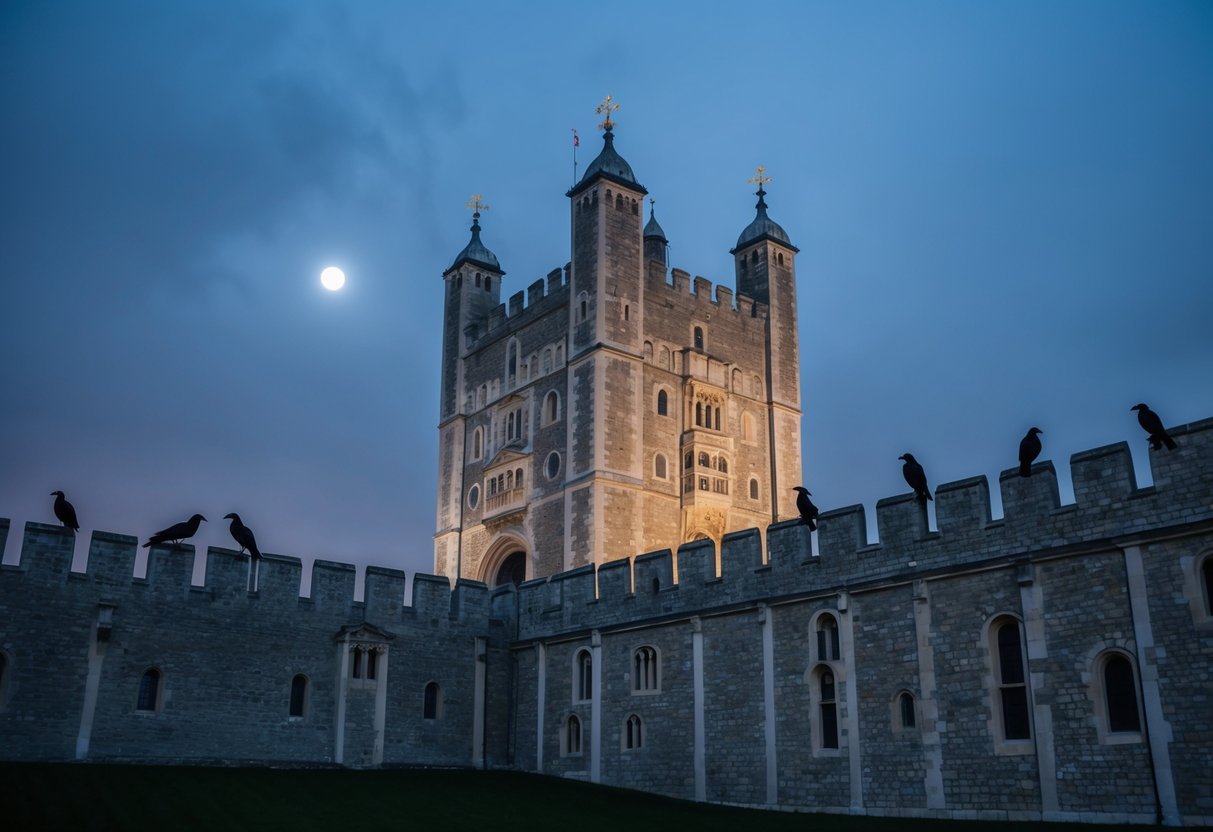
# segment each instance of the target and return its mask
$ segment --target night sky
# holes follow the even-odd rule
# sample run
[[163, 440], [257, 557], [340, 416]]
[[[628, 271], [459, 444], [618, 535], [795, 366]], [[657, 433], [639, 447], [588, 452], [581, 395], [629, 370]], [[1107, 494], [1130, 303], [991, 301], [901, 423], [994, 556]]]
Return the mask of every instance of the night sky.
[[[223, 514], [239, 511], [265, 551], [430, 572], [434, 529], [442, 272], [468, 240], [468, 196], [484, 193], [483, 239], [506, 269], [503, 299], [569, 260], [568, 189], [572, 182], [571, 128], [580, 132], [582, 170], [601, 147], [594, 107], [608, 92], [620, 102], [615, 144], [655, 199], [675, 267], [733, 286], [731, 248], [754, 215], [753, 168], [767, 166], [770, 213], [797, 245], [805, 478], [822, 510], [863, 503], [906, 491], [897, 456], [909, 450], [925, 465], [931, 485], [1014, 467], [1019, 437], [1035, 424], [1070, 500], [1069, 454], [1128, 438], [1144, 485], [1146, 440], [1129, 407], [1145, 400], [1171, 425], [1213, 416], [1213, 8], [1206, 2], [511, 4], [361, 2], [119, 2], [5, 3], [0, 11], [0, 515], [14, 519], [5, 561], [13, 561], [24, 521], [54, 522], [49, 491], [62, 488], [78, 508], [83, 540], [95, 529], [141, 536], [199, 512], [210, 518], [193, 543], [233, 547]], [[346, 270], [346, 289], [330, 294], [318, 281], [327, 264]]]

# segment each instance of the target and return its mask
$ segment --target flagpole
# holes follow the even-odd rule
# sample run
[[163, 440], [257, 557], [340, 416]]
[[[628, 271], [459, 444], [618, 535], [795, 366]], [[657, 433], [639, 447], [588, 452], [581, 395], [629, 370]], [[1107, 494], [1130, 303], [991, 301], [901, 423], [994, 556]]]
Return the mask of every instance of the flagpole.
[[577, 168], [576, 151], [579, 144], [579, 140], [575, 128], [572, 129], [574, 139], [573, 144], [573, 171], [572, 186], [576, 187], [577, 181]]

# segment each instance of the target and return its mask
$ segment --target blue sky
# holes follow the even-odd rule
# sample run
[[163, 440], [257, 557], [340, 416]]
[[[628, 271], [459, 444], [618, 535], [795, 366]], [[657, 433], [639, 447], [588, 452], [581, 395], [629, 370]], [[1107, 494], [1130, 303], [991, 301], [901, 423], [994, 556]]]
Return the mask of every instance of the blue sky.
[[[0, 13], [0, 276], [0, 517], [52, 522], [50, 490], [66, 490], [84, 527], [143, 536], [198, 511], [210, 518], [195, 543], [230, 546], [223, 514], [238, 510], [268, 552], [431, 570], [442, 271], [468, 240], [467, 196], [485, 194], [484, 239], [507, 270], [503, 297], [567, 262], [571, 127], [580, 131], [582, 167], [600, 148], [593, 107], [608, 92], [620, 102], [616, 145], [655, 199], [675, 266], [732, 285], [730, 247], [753, 216], [752, 169], [767, 166], [770, 211], [798, 247], [806, 481], [824, 510], [905, 492], [897, 455], [912, 451], [934, 484], [1013, 467], [1019, 437], [1035, 424], [1067, 490], [1070, 453], [1127, 438], [1141, 467], [1146, 443], [1128, 408], [1146, 400], [1172, 425], [1213, 415], [1213, 243], [1213, 5], [1181, 2], [725, 4], [406, 4], [364, 3], [7, 3]], [[345, 268], [349, 283], [338, 295], [319, 288], [318, 271], [331, 263]]]

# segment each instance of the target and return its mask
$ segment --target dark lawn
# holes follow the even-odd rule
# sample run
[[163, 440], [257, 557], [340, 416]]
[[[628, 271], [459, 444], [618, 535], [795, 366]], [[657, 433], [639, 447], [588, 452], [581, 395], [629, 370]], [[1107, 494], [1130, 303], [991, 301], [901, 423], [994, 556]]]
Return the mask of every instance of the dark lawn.
[[[527, 832], [591, 832], [611, 830], [678, 832], [744, 832], [748, 830], [815, 832], [862, 830], [925, 832], [930, 829], [950, 832], [979, 827], [997, 832], [1038, 829], [1040, 824], [989, 824], [764, 812], [678, 801], [629, 791], [519, 773], [413, 769], [363, 771], [65, 764], [0, 763], [0, 813], [5, 829], [28, 830], [286, 830], [293, 832], [352, 830], [523, 830]], [[1052, 830], [1109, 830], [1141, 827], [1049, 826]]]

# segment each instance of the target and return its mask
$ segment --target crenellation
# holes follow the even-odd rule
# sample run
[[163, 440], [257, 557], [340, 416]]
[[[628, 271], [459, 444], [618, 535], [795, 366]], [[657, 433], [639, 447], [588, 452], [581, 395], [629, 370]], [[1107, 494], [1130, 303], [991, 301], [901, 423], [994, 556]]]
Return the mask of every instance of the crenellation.
[[595, 583], [595, 571], [593, 563], [552, 576], [550, 580], [551, 591], [555, 600], [559, 603], [562, 613], [562, 620], [567, 627], [585, 613], [585, 606], [596, 600]]
[[250, 558], [234, 550], [211, 546], [207, 549], [204, 587], [211, 592], [213, 598], [218, 599], [234, 596], [247, 596], [250, 583]]
[[462, 622], [488, 622], [490, 605], [488, 586], [483, 582], [466, 579], [458, 579], [451, 596], [451, 610], [453, 617]]
[[139, 539], [132, 536], [94, 531], [91, 538], [87, 564], [87, 574], [92, 577], [95, 584], [108, 590], [127, 590], [132, 583]]
[[674, 585], [673, 576], [673, 555], [669, 548], [636, 556], [633, 560], [633, 594], [641, 603], [642, 608], [651, 608], [658, 594]]
[[682, 269], [671, 268], [672, 287], [674, 292], [680, 295], [688, 295], [690, 292], [690, 274]]
[[992, 513], [988, 478], [983, 475], [938, 485], [934, 495], [937, 527], [942, 535], [968, 535], [987, 528], [992, 521]]
[[1021, 477], [1017, 467], [1000, 472], [999, 482], [1002, 499], [1004, 521], [1012, 523], [1028, 517], [1028, 522], [1034, 522], [1061, 508], [1056, 473], [1051, 461], [1033, 464], [1030, 477]]
[[550, 271], [547, 276], [547, 295], [554, 295], [558, 290], [567, 286], [564, 280], [564, 271], [558, 268]]
[[716, 579], [716, 547], [711, 540], [703, 539], [682, 544], [677, 550], [677, 584], [679, 588], [680, 602], [684, 603], [702, 596], [704, 585]]
[[147, 586], [153, 595], [168, 597], [189, 595], [196, 557], [195, 546], [188, 544], [169, 544], [167, 545], [154, 545], [149, 548], [146, 575]]
[[767, 564], [782, 572], [793, 569], [798, 570], [800, 566], [815, 559], [812, 553], [811, 533], [807, 525], [798, 518], [769, 525], [766, 532], [767, 552]]
[[715, 285], [715, 294], [714, 303], [719, 306], [729, 311], [735, 311], [734, 302], [734, 293], [732, 289], [721, 284]]
[[706, 278], [696, 275], [693, 280], [693, 293], [696, 297], [710, 302], [712, 297], [712, 283]]
[[928, 533], [928, 516], [925, 501], [919, 501], [913, 493], [880, 499], [876, 505], [877, 527], [880, 546], [887, 551], [895, 552], [909, 547], [924, 540]]
[[75, 533], [65, 527], [29, 521], [25, 525], [19, 565], [22, 569], [44, 577], [43, 579], [58, 582], [65, 581], [71, 569], [76, 537]]
[[854, 505], [820, 513], [817, 520], [818, 526], [818, 551], [820, 556], [827, 564], [835, 558], [850, 560], [853, 554], [868, 545], [865, 509], [862, 504]]
[[1085, 508], [1105, 507], [1128, 498], [1138, 490], [1128, 442], [1120, 442], [1114, 444], [1073, 454], [1070, 459], [1070, 464], [1075, 503]]
[[299, 607], [302, 576], [302, 561], [298, 558], [264, 553], [256, 568], [256, 592], [260, 604], [295, 608]]
[[730, 599], [734, 599], [743, 594], [752, 586], [755, 570], [763, 565], [762, 537], [757, 529], [748, 529], [727, 534], [722, 537], [720, 556], [720, 574], [724, 590]]
[[445, 577], [419, 573], [414, 575], [413, 582], [412, 607], [419, 621], [435, 621], [445, 620], [452, 612], [452, 593], [449, 580]]
[[339, 610], [348, 609], [353, 602], [356, 577], [356, 569], [353, 565], [317, 559], [312, 564], [311, 598], [318, 608], [335, 609]]
[[519, 291], [509, 297], [508, 305], [509, 311], [509, 317], [513, 318], [522, 313], [524, 306], [525, 292]]
[[545, 296], [545, 280], [541, 278], [528, 285], [526, 305], [529, 309], [541, 301]]
[[406, 585], [405, 571], [374, 566], [368, 566], [365, 575], [364, 597], [366, 608], [366, 614], [369, 620], [393, 621], [399, 619], [403, 608]]

